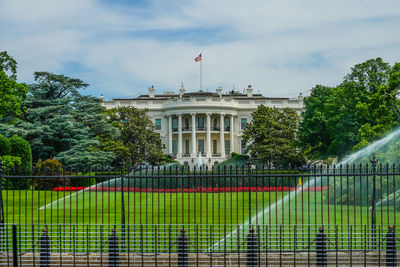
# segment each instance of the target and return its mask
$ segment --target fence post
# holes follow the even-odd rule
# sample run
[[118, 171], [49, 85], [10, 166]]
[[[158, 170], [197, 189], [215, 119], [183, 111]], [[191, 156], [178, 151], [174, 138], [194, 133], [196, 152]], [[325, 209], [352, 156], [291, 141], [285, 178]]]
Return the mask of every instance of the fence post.
[[316, 265], [319, 266], [327, 266], [327, 257], [326, 244], [327, 240], [326, 236], [324, 232], [324, 228], [322, 226], [318, 228], [319, 233], [316, 236], [315, 242], [316, 246]]
[[0, 240], [1, 244], [0, 247], [0, 251], [3, 251], [3, 248], [5, 251], [6, 245], [5, 246], [6, 238], [4, 223], [4, 214], [3, 203], [2, 190], [3, 168], [4, 164], [2, 160], [0, 160]]
[[396, 235], [394, 230], [394, 226], [390, 226], [392, 225], [388, 226], [388, 232], [386, 235], [386, 266], [397, 266], [396, 243]]
[[249, 231], [249, 233], [247, 237], [247, 266], [258, 266], [258, 255], [257, 255], [259, 250], [258, 245], [258, 241], [254, 228], [250, 228]]
[[46, 228], [45, 229], [44, 227], [42, 236], [40, 238], [40, 267], [46, 267], [50, 266], [50, 239], [48, 235], [48, 232]]
[[12, 227], [12, 238], [13, 256], [13, 265], [14, 267], [18, 267], [18, 255], [17, 238], [17, 228], [15, 222]]
[[251, 211], [251, 180], [252, 176], [251, 167], [251, 158], [249, 157], [246, 162], [247, 166], [247, 171], [249, 192], [249, 225], [251, 229], [251, 223], [252, 225], [251, 218], [252, 220]]
[[376, 167], [378, 160], [377, 161], [374, 155], [373, 157], [370, 161], [372, 165], [373, 183], [372, 202], [371, 220], [372, 232], [372, 246], [375, 250], [377, 246], [376, 233]]
[[124, 194], [124, 173], [125, 163], [126, 162], [122, 161], [121, 166], [121, 240], [122, 238], [123, 247], [125, 247], [125, 221], [126, 223], [125, 217], [125, 213]]
[[108, 240], [109, 254], [109, 265], [107, 266], [114, 267], [118, 267], [119, 265], [119, 244], [119, 239], [116, 232], [118, 231], [114, 228]]
[[183, 229], [181, 231], [181, 235], [179, 236], [177, 241], [178, 253], [178, 266], [181, 267], [187, 267], [188, 265], [188, 239], [186, 235], [185, 234], [186, 231]]

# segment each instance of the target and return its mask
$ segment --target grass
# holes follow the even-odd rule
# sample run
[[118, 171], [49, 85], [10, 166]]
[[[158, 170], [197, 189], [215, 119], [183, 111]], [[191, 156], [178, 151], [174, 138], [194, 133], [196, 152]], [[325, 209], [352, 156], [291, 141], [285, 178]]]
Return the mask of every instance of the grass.
[[[249, 220], [249, 192], [231, 193], [142, 193], [124, 192], [124, 197], [126, 224], [242, 224]], [[6, 223], [35, 224], [121, 224], [122, 192], [96, 192], [82, 191], [78, 193], [30, 190], [3, 190], [3, 198]], [[256, 224], [329, 224], [336, 225], [351, 224], [355, 225], [368, 224], [371, 220], [371, 208], [364, 206], [344, 205], [336, 205], [324, 203], [320, 192], [301, 192], [295, 196], [285, 199], [284, 204], [280, 204], [279, 200], [287, 195], [287, 192], [251, 192], [251, 216]], [[376, 207], [377, 225], [393, 224], [400, 219], [400, 212], [395, 211], [392, 206]]]
[[[238, 229], [238, 224], [244, 224], [250, 218], [249, 209], [249, 192], [231, 193], [131, 193], [124, 192], [126, 232], [130, 239], [126, 241], [132, 250], [151, 251], [155, 249], [166, 250], [180, 233], [181, 226], [191, 230], [187, 233], [200, 249], [206, 250]], [[121, 231], [121, 214], [122, 192], [94, 192], [84, 191], [78, 193], [30, 190], [3, 190], [5, 223], [17, 223], [26, 235], [25, 241], [27, 249], [37, 241], [40, 235], [37, 231], [46, 225], [59, 249], [66, 250], [74, 248], [92, 251], [105, 245], [114, 225]], [[251, 215], [254, 219], [252, 223], [258, 225], [261, 241], [272, 249], [278, 249], [280, 245], [279, 241], [281, 237], [287, 241], [286, 249], [302, 249], [309, 242], [310, 230], [313, 236], [318, 226], [324, 224], [328, 235], [343, 248], [363, 249], [370, 240], [370, 229], [363, 226], [371, 222], [371, 209], [367, 207], [328, 204], [324, 202], [321, 192], [301, 192], [295, 196], [286, 198], [284, 204], [280, 204], [280, 200], [289, 194], [286, 192], [251, 192]], [[396, 224], [400, 218], [400, 213], [389, 207], [376, 207], [378, 234], [383, 237], [387, 224]], [[238, 249], [248, 234], [246, 226], [221, 243], [214, 249]], [[360, 240], [360, 234], [364, 231], [369, 240]], [[349, 243], [352, 235], [359, 243]], [[90, 238], [91, 249], [84, 247]], [[158, 237], [159, 243], [155, 243], [154, 235]], [[112, 224], [109, 226], [101, 226], [97, 224]]]

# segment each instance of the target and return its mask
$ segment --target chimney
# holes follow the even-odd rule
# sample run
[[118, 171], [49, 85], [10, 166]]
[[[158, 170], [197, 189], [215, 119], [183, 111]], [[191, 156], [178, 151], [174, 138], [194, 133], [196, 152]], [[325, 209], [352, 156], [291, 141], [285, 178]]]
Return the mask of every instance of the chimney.
[[154, 98], [155, 96], [155, 91], [154, 86], [151, 86], [149, 89], [149, 96], [150, 98]]
[[180, 89], [179, 90], [179, 97], [182, 98], [185, 93], [185, 88], [183, 86], [183, 82], [182, 85]]
[[298, 97], [299, 100], [303, 100], [303, 96], [301, 92], [300, 93]]
[[248, 84], [247, 93], [247, 97], [252, 97], [253, 95], [253, 89], [250, 84], [249, 86]]
[[216, 90], [217, 94], [218, 92], [219, 97], [222, 97], [222, 88], [220, 87], [219, 86]]

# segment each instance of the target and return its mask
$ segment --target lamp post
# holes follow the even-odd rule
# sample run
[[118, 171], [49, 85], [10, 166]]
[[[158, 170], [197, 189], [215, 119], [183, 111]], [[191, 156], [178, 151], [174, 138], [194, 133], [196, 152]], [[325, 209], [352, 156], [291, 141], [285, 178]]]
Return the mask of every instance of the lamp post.
[[372, 235], [373, 241], [372, 243], [374, 248], [376, 248], [376, 166], [378, 161], [375, 157], [375, 154], [372, 159], [370, 161], [372, 165], [373, 183], [372, 202], [371, 219]]

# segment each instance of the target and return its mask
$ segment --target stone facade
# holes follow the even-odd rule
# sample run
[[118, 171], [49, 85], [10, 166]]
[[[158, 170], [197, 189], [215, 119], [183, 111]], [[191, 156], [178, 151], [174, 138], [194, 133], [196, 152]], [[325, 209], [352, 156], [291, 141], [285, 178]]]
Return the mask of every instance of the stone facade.
[[259, 105], [264, 104], [265, 106], [281, 108], [290, 107], [294, 109], [299, 113], [303, 110], [303, 98], [301, 94], [296, 98], [273, 98], [265, 97], [260, 94], [253, 94], [253, 88], [249, 85], [245, 93], [234, 91], [223, 93], [221, 88], [216, 89], [216, 93], [203, 91], [186, 93], [184, 88], [179, 89], [179, 95], [169, 91], [162, 94], [155, 94], [154, 87], [149, 88], [149, 94], [131, 98], [114, 99], [109, 101], [102, 100], [103, 105], [107, 108], [112, 108], [118, 106], [133, 106], [139, 109], [148, 109], [148, 114], [154, 122], [166, 148], [165, 153], [173, 154], [180, 163], [191, 166], [196, 165], [199, 154], [201, 152], [203, 162], [210, 166], [225, 160], [233, 152], [242, 153], [245, 148], [241, 141], [241, 136], [246, 124], [251, 118], [251, 114]]

